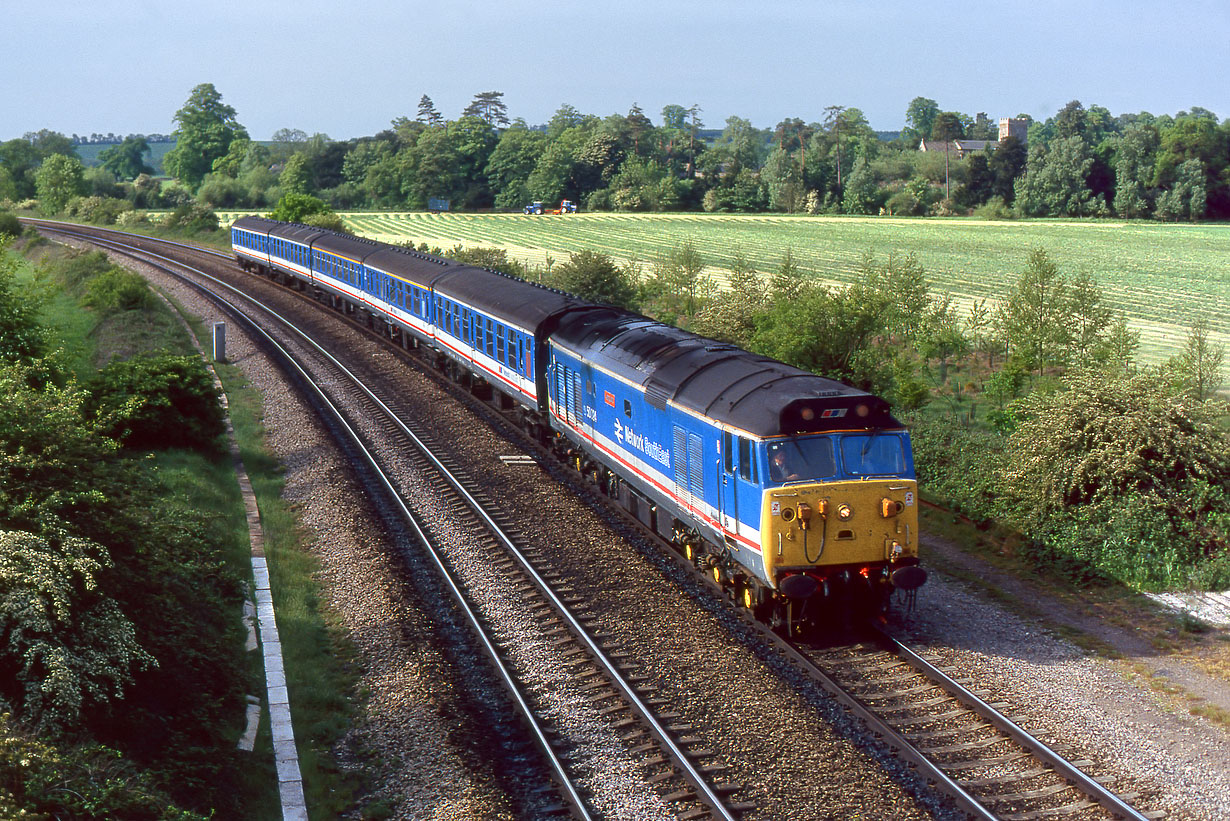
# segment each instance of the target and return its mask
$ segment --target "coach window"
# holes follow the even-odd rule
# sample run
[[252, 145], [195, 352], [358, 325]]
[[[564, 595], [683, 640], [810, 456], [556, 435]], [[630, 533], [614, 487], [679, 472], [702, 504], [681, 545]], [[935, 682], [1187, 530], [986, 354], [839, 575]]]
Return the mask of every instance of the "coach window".
[[501, 365], [506, 364], [504, 330], [503, 326], [496, 326], [496, 338], [495, 342], [496, 352], [496, 359]]

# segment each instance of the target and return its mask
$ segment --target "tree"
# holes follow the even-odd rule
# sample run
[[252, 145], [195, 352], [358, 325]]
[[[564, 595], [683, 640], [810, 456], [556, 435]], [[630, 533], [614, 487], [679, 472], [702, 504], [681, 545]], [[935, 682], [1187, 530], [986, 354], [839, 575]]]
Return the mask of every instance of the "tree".
[[226, 155], [233, 140], [248, 138], [248, 132], [237, 122], [235, 109], [223, 103], [222, 98], [211, 83], [196, 86], [183, 106], [174, 117], [177, 127], [173, 134], [177, 145], [163, 157], [163, 166], [168, 173], [178, 178], [191, 189], [196, 189], [213, 166], [215, 160]]
[[131, 180], [143, 173], [153, 175], [154, 169], [144, 162], [145, 155], [150, 154], [150, 148], [145, 138], [137, 136], [129, 136], [120, 144], [103, 150], [98, 157], [102, 167], [115, 175], [118, 179]]
[[583, 251], [571, 254], [569, 260], [556, 266], [552, 272], [553, 281], [559, 288], [588, 300], [627, 309], [636, 309], [636, 286], [631, 280], [628, 270], [619, 268], [608, 255], [588, 250]]
[[287, 159], [278, 178], [279, 187], [288, 194], [301, 194], [305, 195], [309, 193], [310, 182], [306, 155], [296, 152]]
[[271, 135], [271, 142], [284, 144], [297, 145], [308, 142], [309, 137], [305, 131], [297, 128], [280, 128]]
[[994, 176], [990, 169], [987, 152], [979, 151], [969, 157], [967, 165], [967, 180], [965, 186], [960, 190], [959, 197], [968, 206], [977, 206], [986, 202], [991, 196], [994, 183]]
[[[730, 342], [744, 348], [750, 348], [756, 328], [755, 323], [757, 316], [769, 308], [772, 291], [777, 292], [777, 287], [766, 288], [762, 277], [737, 249], [729, 266], [730, 272], [727, 289], [720, 299], [714, 299], [698, 312], [691, 328], [700, 335]], [[797, 282], [798, 271], [788, 248], [778, 273], [792, 282]]]
[[[1200, 218], [1191, 214], [1193, 204], [1192, 195], [1201, 190], [1204, 194], [1204, 208], [1199, 210], [1214, 220], [1230, 217], [1230, 125], [1217, 125], [1214, 118], [1188, 116], [1177, 119], [1170, 125], [1161, 130], [1152, 183], [1155, 188], [1166, 189], [1182, 186], [1186, 189], [1169, 204], [1172, 218]], [[1203, 175], [1203, 181], [1197, 180], [1197, 166]]]
[[933, 124], [940, 111], [936, 101], [928, 98], [917, 97], [912, 100], [907, 108], [906, 117], [907, 127], [912, 130], [912, 142], [916, 145], [918, 140], [930, 137], [933, 130]]
[[859, 157], [854, 164], [846, 185], [842, 200], [842, 208], [845, 213], [856, 214], [873, 214], [878, 206], [883, 200], [878, 197], [879, 190], [872, 172], [865, 158]]
[[999, 308], [997, 322], [1007, 340], [1010, 352], [1018, 355], [1026, 366], [1040, 370], [1047, 365], [1061, 362], [1064, 350], [1071, 337], [1070, 296], [1066, 279], [1042, 249], [1034, 249], [1029, 254], [1025, 269]]
[[1101, 288], [1087, 271], [1081, 271], [1072, 280], [1068, 288], [1068, 297], [1069, 303], [1067, 311], [1070, 317], [1072, 346], [1077, 355], [1077, 362], [1087, 362], [1093, 359], [1101, 345], [1105, 331], [1110, 325], [1113, 315], [1111, 310], [1103, 304]]
[[489, 156], [485, 170], [485, 174], [495, 194], [495, 206], [518, 208], [531, 199], [527, 187], [527, 182], [544, 150], [548, 138], [541, 132], [515, 126], [504, 131]]
[[417, 121], [425, 124], [429, 126], [439, 126], [444, 124], [444, 117], [435, 107], [433, 102], [429, 96], [425, 94], [420, 98], [418, 105], [418, 114]]
[[508, 125], [510, 121], [507, 115], [507, 106], [502, 100], [503, 92], [493, 91], [479, 92], [462, 113], [462, 117], [475, 117], [483, 120], [490, 125]]
[[949, 155], [951, 142], [962, 137], [964, 133], [964, 126], [961, 115], [955, 112], [939, 112], [932, 123], [931, 135], [932, 139], [943, 140], [945, 148], [945, 199], [951, 199], [950, 176], [950, 162]]
[[18, 200], [35, 196], [35, 186], [34, 179], [35, 173], [42, 159], [33, 145], [29, 140], [19, 138], [0, 143], [0, 168], [7, 171], [16, 190], [11, 199]]
[[1078, 135], [1053, 140], [1049, 146], [1035, 145], [1030, 148], [1026, 172], [1017, 181], [1015, 187], [1017, 207], [1025, 214], [1031, 216], [1087, 216], [1102, 212], [1106, 206], [1100, 196], [1094, 196], [1088, 185], [1087, 178], [1094, 161], [1083, 138]]
[[652, 122], [643, 112], [639, 105], [634, 103], [626, 117], [629, 133], [633, 143], [633, 155], [642, 155], [642, 145], [648, 146], [653, 130]]
[[1065, 105], [1057, 114], [1054, 119], [1055, 137], [1062, 139], [1072, 137], [1085, 137], [1087, 126], [1086, 112], [1080, 101], [1074, 100]]
[[60, 154], [54, 154], [45, 159], [35, 176], [35, 184], [41, 213], [50, 216], [60, 213], [72, 198], [86, 195], [85, 170], [80, 160]]
[[1156, 214], [1159, 219], [1176, 221], [1181, 220], [1196, 221], [1205, 215], [1208, 200], [1206, 184], [1207, 175], [1201, 159], [1193, 158], [1183, 162], [1177, 169], [1172, 186], [1158, 197], [1156, 205]]
[[1136, 218], [1147, 216], [1151, 206], [1149, 186], [1155, 164], [1155, 156], [1158, 145], [1158, 131], [1153, 125], [1134, 123], [1126, 128], [1118, 141], [1115, 156], [1115, 195], [1113, 203], [1115, 212], [1121, 217]]
[[1210, 340], [1207, 319], [1199, 318], [1192, 323], [1183, 351], [1174, 357], [1169, 364], [1170, 370], [1175, 374], [1180, 385], [1198, 403], [1213, 398], [1222, 385], [1222, 366], [1224, 358], [1224, 347]]
[[991, 195], [1000, 197], [1007, 204], [1011, 204], [1015, 197], [1015, 181], [1027, 166], [1027, 148], [1017, 137], [1009, 136], [1000, 142], [997, 148], [988, 161], [989, 172], [992, 174]]
[[695, 315], [706, 295], [713, 290], [713, 279], [704, 272], [704, 260], [691, 242], [685, 242], [664, 254], [654, 265], [654, 283], [660, 290], [665, 299], [664, 319], [687, 318]]

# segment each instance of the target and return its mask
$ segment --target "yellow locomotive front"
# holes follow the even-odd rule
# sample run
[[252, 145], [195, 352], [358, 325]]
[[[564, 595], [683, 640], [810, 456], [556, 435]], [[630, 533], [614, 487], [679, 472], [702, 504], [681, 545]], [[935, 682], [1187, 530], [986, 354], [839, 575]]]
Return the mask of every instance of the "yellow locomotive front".
[[781, 603], [800, 613], [820, 601], [839, 600], [857, 607], [882, 605], [893, 589], [916, 590], [925, 580], [926, 574], [918, 565], [918, 501], [908, 434], [903, 430], [861, 430], [784, 438], [766, 443], [769, 480], [764, 489], [761, 524], [764, 575]]

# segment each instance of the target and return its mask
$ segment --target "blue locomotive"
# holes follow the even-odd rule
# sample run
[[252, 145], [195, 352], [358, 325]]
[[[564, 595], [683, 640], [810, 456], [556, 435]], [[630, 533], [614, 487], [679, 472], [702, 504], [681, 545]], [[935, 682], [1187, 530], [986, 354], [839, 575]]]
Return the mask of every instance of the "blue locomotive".
[[525, 425], [589, 476], [634, 516], [671, 542], [760, 619], [786, 627], [814, 621], [830, 601], [857, 607], [881, 607], [894, 588], [914, 592], [927, 578], [918, 561], [918, 497], [908, 433], [878, 397], [758, 355], [627, 312], [491, 271], [385, 244], [305, 226], [246, 216], [232, 224], [232, 248], [244, 269], [285, 276], [347, 311], [364, 310], [405, 345], [423, 349], [456, 379], [467, 381], [509, 410], [519, 410]]

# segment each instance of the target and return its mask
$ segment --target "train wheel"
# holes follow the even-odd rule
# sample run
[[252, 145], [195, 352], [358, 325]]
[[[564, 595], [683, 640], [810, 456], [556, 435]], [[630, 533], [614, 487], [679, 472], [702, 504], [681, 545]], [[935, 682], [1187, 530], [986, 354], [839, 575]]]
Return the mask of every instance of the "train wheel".
[[753, 588], [749, 583], [743, 586], [740, 598], [744, 608], [750, 611], [755, 611], [757, 605], [756, 596]]
[[720, 587], [723, 583], [721, 566], [717, 564], [714, 564], [711, 569], [711, 574], [713, 579]]
[[690, 542], [684, 544], [684, 554], [689, 562], [695, 563], [697, 554], [695, 546]]

